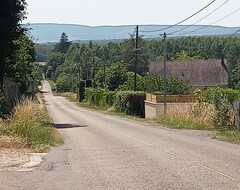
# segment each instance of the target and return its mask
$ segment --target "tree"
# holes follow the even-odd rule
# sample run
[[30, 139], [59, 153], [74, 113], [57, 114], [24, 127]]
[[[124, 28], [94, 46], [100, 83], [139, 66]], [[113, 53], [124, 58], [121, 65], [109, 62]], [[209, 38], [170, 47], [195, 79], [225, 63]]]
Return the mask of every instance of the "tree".
[[59, 52], [52, 52], [48, 55], [47, 60], [47, 64], [48, 68], [47, 73], [47, 77], [53, 79], [54, 81], [56, 76], [55, 72], [58, 66], [59, 66], [64, 63], [65, 59], [64, 54]]
[[239, 90], [240, 88], [240, 60], [238, 60], [238, 63], [232, 71], [230, 76], [229, 79], [229, 83], [232, 88], [237, 89]]
[[25, 30], [20, 23], [25, 17], [25, 12], [26, 4], [25, 0], [6, 0], [2, 2], [1, 1], [0, 12], [0, 29], [1, 27], [0, 34], [0, 86], [0, 93], [1, 93], [3, 85], [3, 80], [4, 76], [6, 73], [6, 65], [8, 64], [9, 60], [10, 60], [14, 59], [12, 57], [15, 53], [16, 49], [16, 45], [13, 41], [17, 39], [24, 33]]
[[66, 33], [63, 32], [61, 35], [60, 40], [60, 42], [56, 44], [55, 49], [55, 51], [63, 53], [67, 53], [66, 52], [68, 49], [71, 43], [71, 42], [68, 41], [68, 37]]
[[124, 83], [127, 79], [127, 70], [125, 64], [122, 62], [117, 62], [112, 64], [107, 72], [107, 85], [109, 89], [109, 90], [113, 91], [119, 87], [120, 85], [124, 84]]
[[10, 61], [6, 67], [6, 76], [19, 84], [22, 91], [24, 93], [31, 81], [33, 81], [37, 78], [33, 76], [34, 68], [34, 64], [32, 63], [36, 60], [36, 55], [35, 51], [34, 44], [31, 38], [26, 35], [22, 35], [18, 39], [14, 41], [15, 47], [16, 45], [16, 50], [14, 55], [14, 59]]
[[[123, 60], [127, 65], [128, 72], [129, 71], [135, 72], [134, 56], [135, 58], [135, 40], [133, 36], [130, 36], [132, 37], [128, 40], [125, 40], [123, 44], [122, 52], [122, 56]], [[137, 74], [142, 75], [146, 74], [148, 72], [149, 56], [146, 50], [146, 43], [147, 43], [143, 38], [139, 37], [139, 42], [137, 66]]]

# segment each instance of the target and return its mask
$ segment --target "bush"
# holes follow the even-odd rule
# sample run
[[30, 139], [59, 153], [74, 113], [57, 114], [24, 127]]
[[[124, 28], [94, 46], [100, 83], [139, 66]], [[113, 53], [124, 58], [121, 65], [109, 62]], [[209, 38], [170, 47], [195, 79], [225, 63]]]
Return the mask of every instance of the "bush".
[[205, 102], [209, 103], [213, 105], [215, 109], [215, 113], [213, 115], [212, 121], [214, 126], [218, 128], [226, 128], [224, 127], [233, 128], [234, 126], [234, 117], [233, 102], [240, 99], [240, 91], [231, 89], [225, 89], [217, 87], [215, 88], [210, 88], [202, 92], [198, 93], [200, 102]]
[[113, 105], [114, 100], [115, 96], [115, 92], [111, 91], [109, 91], [102, 89], [96, 89], [98, 90], [91, 88], [87, 88], [86, 91], [86, 99], [89, 104], [99, 107], [109, 107]]
[[64, 75], [60, 75], [57, 79], [56, 81], [56, 85], [57, 91], [61, 93], [64, 92], [70, 92], [72, 87], [72, 80], [69, 79], [69, 76]]
[[128, 91], [120, 91], [116, 93], [116, 97], [114, 102], [114, 106], [116, 110], [116, 111], [125, 113], [130, 115], [134, 115], [142, 117], [145, 117], [144, 101], [146, 97], [145, 93], [140, 92]]

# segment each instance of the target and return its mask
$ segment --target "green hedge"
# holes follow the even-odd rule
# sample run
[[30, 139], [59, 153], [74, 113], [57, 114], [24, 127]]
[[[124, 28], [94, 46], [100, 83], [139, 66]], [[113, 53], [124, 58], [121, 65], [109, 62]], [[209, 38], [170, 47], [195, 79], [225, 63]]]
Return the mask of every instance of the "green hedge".
[[125, 91], [119, 91], [117, 92], [100, 89], [87, 88], [86, 91], [86, 101], [91, 105], [93, 105], [97, 107], [104, 108], [113, 106], [117, 112], [125, 113], [125, 114], [138, 116], [143, 117], [145, 117], [145, 114], [144, 101], [146, 97], [145, 93], [141, 92]]
[[94, 105], [98, 107], [109, 107], [113, 105], [114, 100], [115, 96], [115, 92], [105, 90], [101, 89], [97, 90], [92, 88], [87, 88], [86, 91], [86, 99], [89, 104]]
[[229, 88], [226, 89], [218, 87], [213, 87], [215, 88], [209, 88], [202, 92], [200, 96], [200, 99], [203, 101], [207, 102], [212, 103], [217, 106], [219, 104], [221, 104], [221, 100], [224, 99], [226, 99], [227, 102], [231, 104], [235, 101], [240, 99], [240, 91], [238, 90], [229, 89]]
[[114, 102], [114, 106], [116, 110], [116, 111], [125, 113], [130, 115], [134, 115], [142, 117], [145, 117], [145, 114], [144, 101], [146, 98], [146, 97], [145, 93], [141, 92], [127, 91], [120, 91], [116, 93], [115, 101]]

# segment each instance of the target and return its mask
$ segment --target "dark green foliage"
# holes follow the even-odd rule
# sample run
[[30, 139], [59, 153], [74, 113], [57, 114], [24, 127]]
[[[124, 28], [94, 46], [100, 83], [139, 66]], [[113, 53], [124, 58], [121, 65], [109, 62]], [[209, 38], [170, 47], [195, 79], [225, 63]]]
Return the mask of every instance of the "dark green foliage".
[[[135, 44], [135, 40], [134, 36], [130, 36], [132, 37], [128, 40], [126, 40], [123, 42], [122, 53], [122, 58], [126, 64], [127, 66], [128, 71], [130, 71], [134, 72], [135, 70], [135, 55], [136, 51]], [[139, 47], [137, 52], [138, 56], [137, 65], [137, 72], [139, 75], [143, 75], [147, 73], [149, 68], [148, 69], [149, 59], [149, 55], [147, 49], [147, 41], [140, 37], [139, 38], [138, 42]]]
[[235, 89], [239, 89], [240, 91], [240, 58], [237, 63], [233, 68], [231, 71], [229, 78], [229, 83], [230, 87], [234, 88]]
[[[144, 76], [142, 77], [138, 75], [137, 80], [137, 89], [138, 91], [149, 92], [158, 92], [159, 94], [163, 94], [164, 88], [164, 82], [162, 77], [154, 76]], [[183, 81], [183, 80], [178, 77], [169, 77], [171, 78], [167, 79], [167, 93], [170, 95], [180, 95], [189, 94], [190, 85], [189, 85]], [[119, 87], [120, 90], [133, 90], [133, 81], [134, 73], [130, 73], [132, 72], [128, 73], [128, 79], [124, 84]]]
[[112, 91], [113, 91], [119, 87], [120, 85], [124, 84], [124, 83], [127, 79], [127, 71], [126, 67], [123, 62], [119, 62], [111, 65], [107, 72], [107, 78], [106, 82], [109, 90]]
[[70, 92], [72, 89], [72, 81], [70, 77], [66, 75], [61, 75], [57, 78], [56, 83], [56, 85], [57, 91], [61, 93], [64, 92]]
[[7, 118], [9, 116], [10, 110], [10, 106], [6, 101], [5, 97], [0, 95], [0, 118]]
[[167, 93], [170, 95], [185, 95], [190, 93], [189, 90], [191, 86], [183, 81], [183, 80], [176, 76], [173, 76], [168, 79], [167, 80]]
[[[48, 66], [49, 64], [48, 74], [55, 80], [62, 73], [74, 76], [74, 81], [92, 79], [94, 87], [108, 87], [110, 91], [118, 88], [126, 90], [132, 90], [133, 83], [129, 76], [127, 81], [124, 75], [124, 80], [118, 80], [119, 75], [121, 71], [114, 66], [116, 70], [110, 69], [113, 64], [122, 62], [126, 67], [125, 73], [134, 71], [134, 55], [135, 51], [134, 46], [135, 43], [133, 38], [119, 43], [115, 43], [111, 42], [106, 45], [101, 45], [90, 43], [91, 49], [88, 44], [71, 44], [64, 55], [63, 61], [55, 61], [59, 58], [52, 58], [56, 60], [54, 61], [49, 60]], [[167, 56], [167, 60], [182, 60], [205, 59], [220, 59], [224, 56], [228, 68], [230, 87], [233, 88], [238, 88], [239, 84], [238, 60], [240, 59], [240, 39], [237, 37], [184, 37], [180, 38], [168, 38], [167, 43], [167, 47], [168, 51]], [[157, 91], [162, 92], [163, 90], [163, 82], [161, 78], [150, 76], [149, 75], [147, 66], [149, 61], [162, 60], [163, 58], [163, 40], [145, 40], [140, 37], [139, 44], [138, 76], [137, 85], [137, 90], [149, 92]], [[174, 78], [169, 79], [168, 94], [186, 94], [188, 86], [183, 86], [183, 80]], [[104, 79], [104, 68], [106, 77]]]
[[39, 66], [32, 63], [35, 61], [36, 55], [33, 41], [28, 36], [24, 35], [22, 35], [14, 42], [16, 46], [16, 48], [14, 56], [14, 61], [12, 60], [6, 67], [6, 76], [19, 84], [22, 93], [24, 93], [27, 89], [30, 83], [30, 82], [34, 81], [35, 82], [39, 81], [39, 77], [41, 77], [41, 73], [36, 73], [37, 69], [39, 71]]
[[116, 111], [125, 113], [126, 114], [138, 116], [143, 117], [145, 116], [144, 110], [145, 111], [144, 105], [144, 101], [146, 98], [146, 97], [145, 93], [140, 92], [128, 91], [120, 91], [116, 93], [116, 97], [114, 101], [114, 106], [116, 110]]
[[210, 88], [204, 91], [200, 94], [199, 99], [200, 101], [207, 102], [214, 105], [214, 107], [216, 111], [214, 114], [213, 119], [213, 124], [218, 128], [226, 128], [224, 127], [234, 128], [233, 106], [233, 102], [240, 99], [240, 92], [239, 90], [227, 89], [217, 87], [215, 88]]
[[14, 57], [17, 47], [15, 43], [15, 42], [19, 37], [19, 36], [23, 35], [25, 29], [20, 25], [20, 22], [24, 19], [25, 15], [25, 8], [26, 4], [25, 0], [6, 0], [2, 2], [1, 1], [0, 12], [0, 39], [1, 37], [0, 44], [0, 94], [2, 90], [2, 88], [4, 75], [6, 74], [6, 65], [10, 62], [14, 62]]
[[89, 104], [99, 107], [104, 107], [102, 108], [110, 107], [112, 106], [115, 98], [115, 92], [110, 91], [102, 89], [98, 89], [98, 90], [90, 88], [87, 88], [86, 91], [86, 99]]
[[47, 59], [47, 63], [48, 67], [46, 75], [47, 75], [47, 77], [53, 80], [55, 80], [57, 75], [58, 75], [57, 68], [61, 65], [63, 64], [65, 59], [64, 54], [63, 54], [59, 52], [52, 52], [48, 55]]
[[56, 44], [54, 50], [57, 52], [66, 53], [68, 49], [71, 44], [72, 43], [68, 41], [68, 37], [66, 33], [63, 32], [61, 35], [60, 40], [60, 42]]
[[36, 61], [39, 62], [46, 62], [47, 60], [47, 55], [54, 49], [55, 43], [44, 43], [40, 44], [35, 44], [35, 48], [37, 53], [37, 56]]

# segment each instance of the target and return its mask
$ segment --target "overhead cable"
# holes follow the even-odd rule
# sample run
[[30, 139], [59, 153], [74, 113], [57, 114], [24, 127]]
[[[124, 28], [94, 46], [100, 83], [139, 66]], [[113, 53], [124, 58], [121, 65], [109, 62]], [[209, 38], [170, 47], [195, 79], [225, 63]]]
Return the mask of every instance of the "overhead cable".
[[208, 14], [202, 18], [190, 25], [188, 25], [185, 27], [176, 31], [170, 33], [170, 35], [181, 32], [182, 31], [186, 30], [186, 29], [191, 27], [205, 19], [210, 16], [217, 11], [227, 3], [231, 0], [227, 0], [219, 6]]
[[169, 29], [178, 25], [186, 21], [195, 16], [201, 12], [215, 2], [217, 0], [214, 0], [212, 1], [208, 4], [202, 8], [201, 9], [190, 16], [175, 24], [161, 29], [155, 30], [151, 30], [147, 31], [146, 29], [146, 31], [138, 30], [141, 32], [150, 32], [148, 33], [153, 32], [158, 32]]
[[185, 35], [190, 34], [197, 31], [201, 30], [205, 28], [213, 25], [231, 16], [237, 12], [240, 11], [240, 8], [238, 8], [238, 9], [229, 14], [218, 20], [208, 25], [205, 25], [201, 27], [191, 31], [184, 33], [178, 35]]
[[234, 32], [231, 36], [237, 35], [240, 31], [240, 27], [238, 30]]

